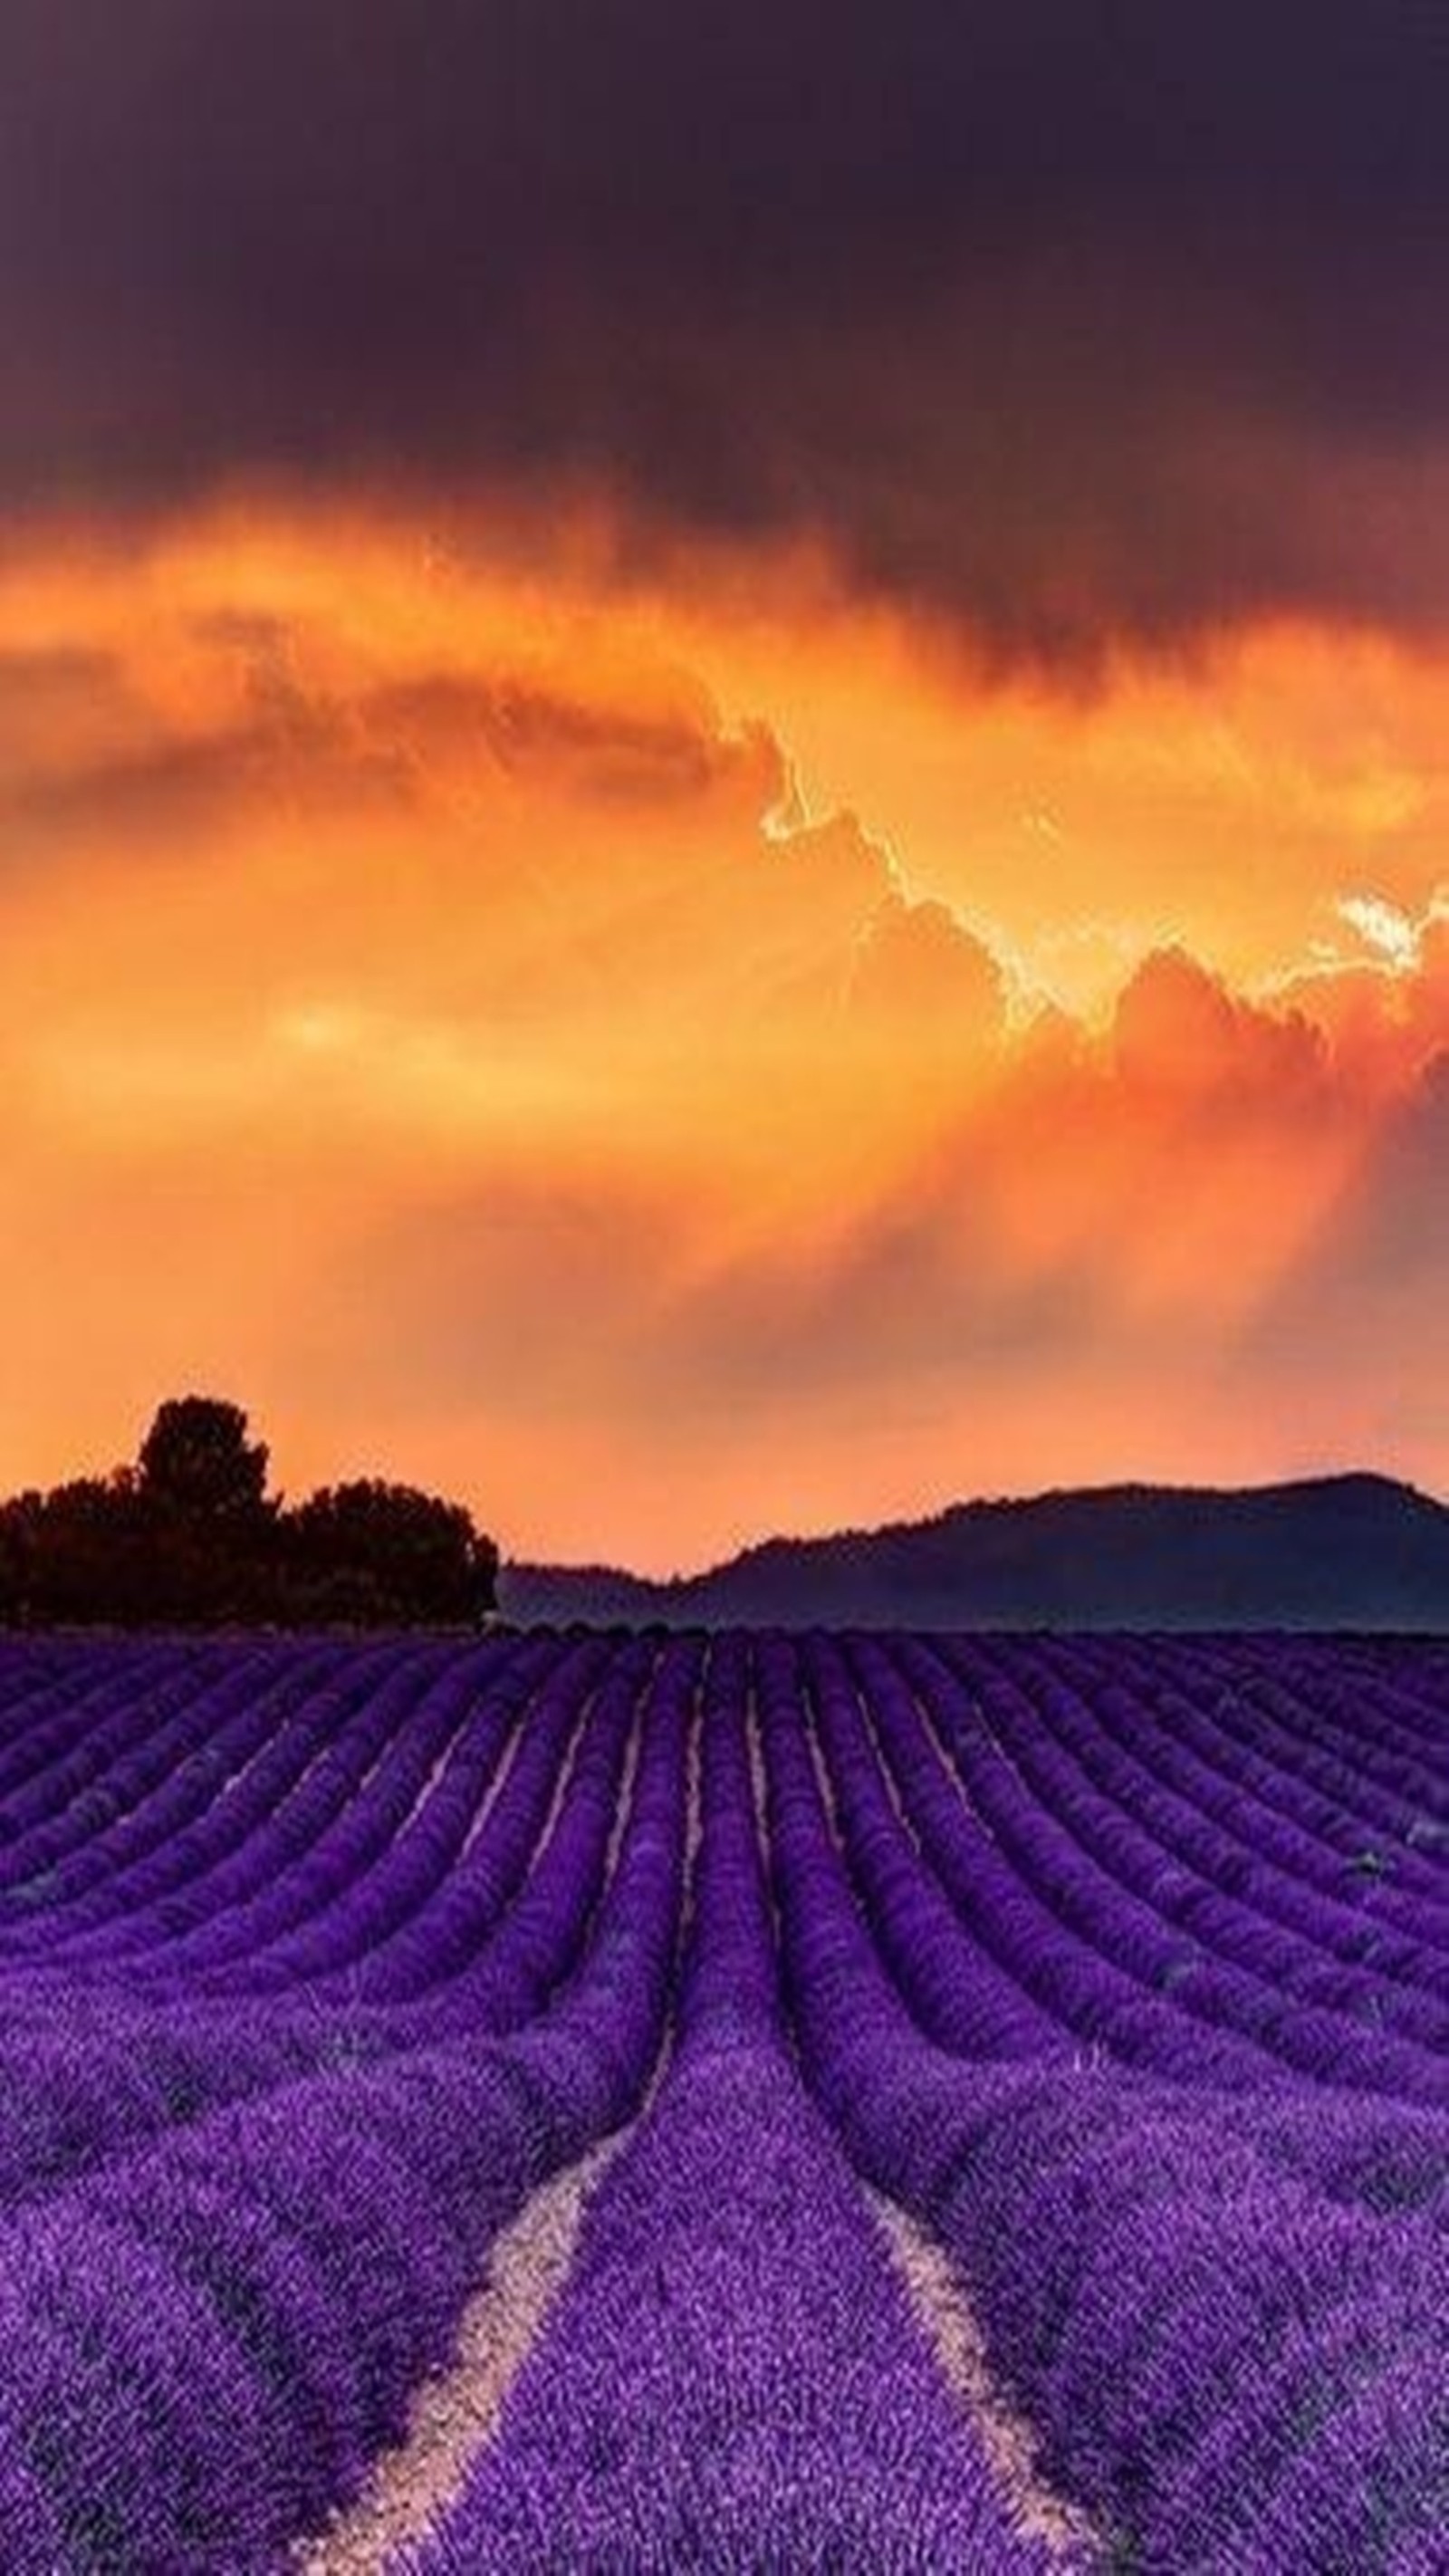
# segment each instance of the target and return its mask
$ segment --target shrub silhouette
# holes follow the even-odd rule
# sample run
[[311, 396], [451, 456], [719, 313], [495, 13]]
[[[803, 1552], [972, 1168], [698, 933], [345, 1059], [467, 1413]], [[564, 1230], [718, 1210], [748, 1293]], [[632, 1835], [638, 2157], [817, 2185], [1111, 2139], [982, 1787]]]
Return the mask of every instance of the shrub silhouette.
[[246, 1415], [241, 1407], [224, 1400], [191, 1396], [162, 1403], [140, 1450], [137, 1484], [147, 1498], [197, 1520], [229, 1516], [238, 1520], [264, 1512], [268, 1456], [266, 1444], [248, 1444]]
[[497, 1548], [476, 1530], [466, 1509], [401, 1484], [365, 1478], [321, 1490], [284, 1517], [281, 1529], [290, 1583], [297, 1597], [331, 1603], [331, 1615], [368, 1620], [428, 1619], [444, 1624], [475, 1619], [493, 1607], [497, 1567]]
[[134, 1466], [20, 1495], [0, 1506], [0, 1622], [13, 1625], [89, 1623], [121, 1626], [251, 1624], [449, 1625], [485, 1619], [494, 1609], [497, 1551], [463, 1506], [403, 1485], [367, 1478], [321, 1490], [294, 1508], [266, 1494], [268, 1449], [249, 1439], [246, 1413], [228, 1400], [191, 1395], [161, 1404]]

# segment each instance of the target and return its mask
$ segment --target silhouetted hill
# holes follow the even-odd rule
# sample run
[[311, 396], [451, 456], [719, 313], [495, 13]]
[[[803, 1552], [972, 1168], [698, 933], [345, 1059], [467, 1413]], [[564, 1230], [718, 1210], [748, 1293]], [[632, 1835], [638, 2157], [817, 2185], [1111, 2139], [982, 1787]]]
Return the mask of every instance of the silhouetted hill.
[[1125, 1485], [955, 1506], [930, 1519], [816, 1539], [768, 1541], [701, 1575], [657, 1584], [603, 1568], [506, 1567], [500, 1581], [500, 1610], [511, 1621], [825, 1624], [1197, 1628], [1304, 1627], [1449, 1629], [1449, 1509], [1413, 1488], [1372, 1474], [1348, 1474], [1241, 1491]]

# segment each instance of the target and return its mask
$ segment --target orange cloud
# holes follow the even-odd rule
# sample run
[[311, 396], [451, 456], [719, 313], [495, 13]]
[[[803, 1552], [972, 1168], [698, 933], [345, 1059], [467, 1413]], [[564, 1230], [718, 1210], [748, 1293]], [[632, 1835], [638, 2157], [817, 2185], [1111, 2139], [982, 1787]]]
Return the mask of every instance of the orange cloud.
[[[8, 1139], [0, 1176], [7, 1475], [40, 1478], [123, 1451], [158, 1394], [193, 1381], [233, 1387], [259, 1411], [292, 1480], [373, 1464], [458, 1486], [522, 1549], [689, 1561], [764, 1527], [867, 1518], [965, 1490], [1126, 1473], [1261, 1473], [1359, 1454], [1449, 1479], [1449, 1438], [1365, 1407], [1343, 1374], [1360, 1289], [1380, 1302], [1415, 1201], [1436, 1205], [1442, 1125], [1422, 1069], [1449, 1037], [1449, 929], [1429, 860], [1449, 674], [1396, 659], [1346, 741], [1340, 675], [1323, 638], [1262, 634], [1193, 671], [1123, 673], [1091, 701], [984, 682], [901, 624], [829, 590], [799, 558], [700, 563], [651, 588], [575, 536], [545, 561], [507, 523], [469, 555], [366, 512], [299, 519], [244, 508], [166, 527], [125, 557], [102, 529], [38, 532], [0, 575], [0, 1046]], [[1422, 1225], [1402, 1263], [1427, 1349], [1449, 1253]], [[1245, 852], [1245, 817], [1271, 812], [1296, 843]]]

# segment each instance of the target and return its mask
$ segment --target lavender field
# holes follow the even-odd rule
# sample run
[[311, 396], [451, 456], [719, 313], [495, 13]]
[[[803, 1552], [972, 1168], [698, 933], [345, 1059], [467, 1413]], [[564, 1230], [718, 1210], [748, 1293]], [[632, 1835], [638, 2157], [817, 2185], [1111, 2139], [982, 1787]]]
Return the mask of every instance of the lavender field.
[[11, 1640], [0, 1652], [0, 2567], [10, 2576], [309, 2569], [794, 2570], [1438, 2571], [1449, 2567], [1449, 1797], [1449, 1646], [1373, 1641], [532, 1632], [459, 1639]]

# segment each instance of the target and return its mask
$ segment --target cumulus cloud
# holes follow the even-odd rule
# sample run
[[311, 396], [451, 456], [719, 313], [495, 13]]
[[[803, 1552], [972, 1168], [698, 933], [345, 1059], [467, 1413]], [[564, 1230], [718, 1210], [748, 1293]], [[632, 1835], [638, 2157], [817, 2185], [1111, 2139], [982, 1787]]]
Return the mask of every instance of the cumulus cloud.
[[1112, 1029], [1113, 1056], [1119, 1073], [1130, 1087], [1172, 1094], [1219, 1092], [1266, 1095], [1278, 1113], [1292, 1106], [1320, 1080], [1327, 1062], [1322, 1034], [1299, 1009], [1261, 1009], [1231, 992], [1225, 982], [1179, 948], [1152, 952], [1135, 971], [1118, 998]]
[[875, 905], [866, 922], [853, 961], [849, 1001], [856, 1024], [894, 1045], [924, 1031], [947, 1056], [967, 1056], [998, 1041], [1004, 1033], [1008, 988], [1002, 962], [987, 943], [967, 929], [949, 907], [932, 899], [912, 901], [892, 892]]
[[1413, 1080], [1431, 1058], [1449, 1042], [1449, 912], [1438, 893], [1417, 915], [1372, 898], [1366, 914], [1355, 898], [1339, 910], [1363, 940], [1366, 953], [1345, 957], [1336, 952], [1280, 980], [1279, 1005], [1309, 1019], [1323, 1034], [1339, 1063], [1380, 1096], [1389, 1097]]

